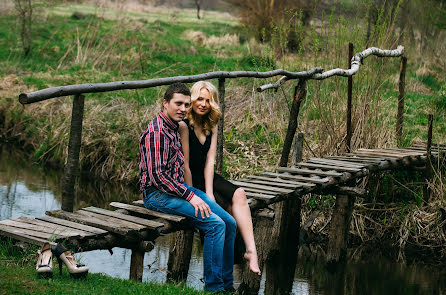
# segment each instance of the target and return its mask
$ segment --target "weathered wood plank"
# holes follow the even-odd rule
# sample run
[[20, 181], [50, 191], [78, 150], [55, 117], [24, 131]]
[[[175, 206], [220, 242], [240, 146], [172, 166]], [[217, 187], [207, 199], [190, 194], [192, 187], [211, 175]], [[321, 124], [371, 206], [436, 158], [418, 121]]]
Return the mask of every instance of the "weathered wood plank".
[[95, 227], [112, 232], [117, 234], [124, 235], [128, 234], [132, 229], [124, 227], [116, 226], [116, 224], [111, 223], [102, 219], [95, 218], [80, 214], [76, 212], [76, 213], [67, 212], [62, 210], [57, 210], [53, 211], [47, 211], [46, 214], [55, 217], [68, 220], [74, 222], [83, 224]]
[[338, 165], [344, 167], [358, 168], [359, 169], [365, 168], [368, 166], [366, 165], [361, 163], [346, 161], [336, 160], [324, 158], [310, 158], [306, 161], [312, 163], [322, 163], [330, 165]]
[[2, 232], [6, 232], [13, 233], [17, 235], [20, 235], [24, 237], [32, 237], [44, 240], [54, 240], [62, 236], [55, 234], [51, 234], [38, 231], [30, 230], [19, 228], [9, 226], [2, 224], [0, 226], [0, 233]]
[[75, 233], [80, 236], [86, 237], [93, 236], [97, 236], [99, 235], [86, 231], [80, 230], [76, 228], [69, 227], [62, 225], [56, 224], [49, 222], [47, 222], [40, 220], [32, 218], [24, 217], [19, 217], [16, 219], [12, 219], [15, 220], [22, 221], [28, 223], [53, 229], [60, 229], [68, 231]]
[[322, 178], [308, 177], [296, 175], [281, 173], [264, 172], [260, 174], [262, 175], [273, 176], [279, 177], [283, 179], [289, 179], [305, 181], [310, 182], [308, 183], [324, 184], [330, 181], [329, 178]]
[[393, 156], [381, 153], [377, 153], [371, 154], [373, 153], [360, 152], [356, 152], [356, 151], [352, 153], [346, 153], [343, 155], [349, 156], [360, 157], [367, 160], [390, 160], [401, 159], [402, 157]]
[[405, 157], [405, 155], [394, 154], [385, 152], [382, 152], [374, 150], [361, 150], [361, 149], [356, 151], [352, 154], [361, 155], [363, 155], [369, 157], [387, 158], [400, 159]]
[[247, 191], [245, 192], [247, 197], [250, 198], [258, 199], [263, 200], [270, 200], [275, 198], [276, 197], [275, 195], [271, 195], [267, 194], [254, 192]]
[[271, 186], [271, 187], [288, 188], [294, 190], [297, 188], [301, 187], [301, 185], [294, 183], [286, 183], [278, 181], [273, 181], [275, 180], [271, 179], [268, 181], [261, 180], [255, 179], [248, 177], [250, 178], [244, 179], [239, 179], [239, 181], [240, 181], [257, 184]]
[[107, 223], [116, 227], [130, 229], [128, 230], [138, 231], [142, 230], [146, 228], [145, 226], [126, 221], [121, 219], [100, 214], [89, 212], [81, 209], [81, 210], [76, 211], [75, 213], [88, 217], [95, 218], [102, 221], [107, 222]]
[[[44, 239], [29, 235], [28, 233], [24, 233], [23, 231], [19, 231], [18, 229], [11, 228], [4, 226], [6, 227], [0, 227], [0, 235], [6, 236], [16, 240], [36, 245], [41, 246], [45, 243], [50, 241], [47, 240], [49, 239]], [[51, 242], [50, 243], [50, 244], [55, 245], [55, 243]]]
[[343, 175], [342, 173], [326, 171], [319, 171], [307, 169], [303, 169], [286, 167], [278, 167], [276, 170], [279, 172], [285, 172], [303, 174], [313, 175], [328, 176], [335, 177], [339, 177]]
[[60, 229], [56, 229], [37, 225], [29, 223], [26, 223], [14, 220], [1, 220], [0, 224], [20, 229], [30, 230], [59, 236], [66, 238], [76, 237], [80, 237], [82, 236], [78, 232], [72, 231], [68, 231], [61, 228]]
[[375, 151], [384, 153], [393, 155], [406, 156], [412, 156], [417, 155], [421, 156], [421, 155], [425, 154], [425, 153], [409, 151], [410, 152], [403, 152], [402, 150], [392, 149], [393, 148], [390, 148], [386, 149], [375, 149]]
[[369, 164], [370, 165], [374, 165], [378, 164], [382, 161], [386, 161], [387, 160], [380, 157], [370, 158], [369, 158], [358, 155], [348, 154], [344, 155], [346, 156], [330, 156], [326, 158], [329, 159], [333, 159], [349, 161], [353, 162]]
[[300, 167], [304, 167], [315, 168], [326, 170], [332, 170], [346, 172], [354, 172], [352, 173], [358, 172], [361, 170], [357, 168], [347, 167], [343, 167], [339, 165], [335, 166], [322, 163], [316, 164], [312, 163], [308, 163], [300, 162], [302, 163], [298, 163], [296, 166]]
[[187, 219], [183, 216], [168, 214], [151, 210], [138, 206], [127, 204], [116, 202], [112, 202], [111, 201], [110, 206], [117, 208], [124, 209], [130, 212], [135, 212], [142, 215], [158, 217], [167, 220], [174, 222], [181, 222]]
[[43, 217], [38, 217], [35, 219], [51, 223], [58, 225], [61, 225], [88, 232], [89, 232], [96, 235], [102, 235], [107, 233], [107, 231], [99, 228], [79, 223], [71, 221], [66, 219], [62, 219], [51, 216], [41, 216]]
[[261, 180], [278, 182], [282, 183], [297, 184], [304, 187], [312, 187], [317, 186], [313, 183], [307, 183], [291, 180], [286, 180], [281, 178], [270, 176], [272, 177], [267, 177], [255, 175], [248, 176], [248, 178], [252, 179], [256, 179]]
[[141, 218], [133, 216], [122, 214], [117, 212], [94, 207], [90, 206], [92, 207], [86, 207], [81, 210], [99, 214], [110, 217], [116, 218], [138, 224], [142, 225], [151, 229], [155, 229], [159, 228], [164, 227], [164, 224], [162, 223], [151, 220]]
[[294, 191], [292, 190], [274, 187], [267, 186], [255, 184], [247, 182], [237, 181], [232, 181], [232, 183], [239, 186], [243, 188], [251, 188], [268, 191], [269, 192], [286, 193], [290, 193]]
[[389, 148], [385, 150], [388, 150], [398, 152], [400, 152], [406, 154], [417, 156], [421, 156], [426, 155], [426, 152], [413, 150], [404, 148]]

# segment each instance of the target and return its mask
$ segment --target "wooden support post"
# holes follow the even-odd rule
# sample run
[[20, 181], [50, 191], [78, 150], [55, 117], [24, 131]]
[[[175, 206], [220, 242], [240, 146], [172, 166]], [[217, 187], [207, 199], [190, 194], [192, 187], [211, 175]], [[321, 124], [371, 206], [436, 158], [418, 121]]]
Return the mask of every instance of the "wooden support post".
[[328, 245], [326, 261], [329, 268], [336, 266], [340, 262], [345, 261], [348, 238], [349, 231], [355, 196], [337, 195], [335, 205], [333, 210], [330, 228]]
[[432, 157], [431, 153], [433, 124], [433, 115], [429, 113], [428, 118], [428, 134], [426, 150], [427, 154], [425, 173], [425, 179], [426, 183], [424, 184], [423, 191], [423, 197], [426, 204], [429, 200], [431, 192], [429, 185], [431, 181], [432, 175]]
[[194, 232], [191, 228], [187, 230], [180, 231], [174, 234], [176, 236], [172, 239], [169, 251], [169, 257], [167, 267], [168, 267], [167, 280], [175, 282], [186, 282], [187, 278], [192, 251]]
[[295, 196], [287, 200], [280, 202], [275, 205], [275, 218], [269, 252], [266, 261], [266, 271], [265, 294], [277, 295], [286, 294], [290, 294], [292, 287], [297, 260], [297, 256], [299, 249], [299, 235], [301, 216], [301, 200], [299, 196]]
[[279, 166], [286, 167], [287, 165], [292, 143], [298, 124], [298, 116], [301, 103], [306, 97], [306, 79], [299, 79], [298, 85], [295, 88], [294, 93], [294, 97], [290, 112], [290, 116], [286, 135], [283, 146], [280, 162]]
[[145, 252], [139, 249], [132, 249], [131, 253], [130, 272], [129, 278], [132, 280], [139, 281], [137, 282], [142, 282], [143, 269], [144, 263], [143, 264]]
[[303, 158], [303, 148], [304, 138], [304, 134], [299, 132], [297, 136], [296, 135], [294, 139], [293, 150], [293, 155], [291, 160], [291, 164], [294, 168], [295, 167], [297, 163], [301, 162]]
[[74, 188], [76, 177], [79, 173], [79, 158], [82, 135], [82, 129], [84, 110], [84, 96], [81, 94], [74, 96], [73, 101], [72, 116], [71, 121], [70, 134], [68, 146], [68, 154], [65, 168], [61, 183], [62, 189], [62, 210], [66, 211], [73, 212], [75, 192], [74, 193]]
[[[346, 139], [346, 152], [350, 152], [351, 150], [352, 127], [352, 93], [353, 77], [349, 75], [348, 80], [348, 90], [347, 111], [347, 118], [346, 126], [347, 130]], [[353, 55], [353, 49], [354, 51], [353, 43], [349, 42], [349, 55], [348, 66], [350, 70], [351, 68], [351, 62]]]
[[225, 103], [225, 78], [219, 78], [218, 92], [220, 109], [221, 113], [221, 117], [219, 122], [218, 125], [217, 148], [216, 163], [216, 171], [221, 174], [223, 170], [223, 158], [224, 136], [224, 125]]
[[405, 79], [407, 62], [407, 58], [404, 56], [402, 56], [401, 59], [400, 73], [399, 80], [399, 90], [398, 101], [397, 120], [396, 129], [397, 141], [397, 145], [400, 147], [402, 144], [402, 139], [403, 119], [404, 109], [405, 87]]

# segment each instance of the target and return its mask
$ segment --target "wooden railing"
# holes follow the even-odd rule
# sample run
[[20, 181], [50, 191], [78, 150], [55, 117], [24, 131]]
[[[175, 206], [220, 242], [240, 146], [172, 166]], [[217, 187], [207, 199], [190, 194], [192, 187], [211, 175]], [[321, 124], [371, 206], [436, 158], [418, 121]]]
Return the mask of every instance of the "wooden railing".
[[[384, 50], [372, 47], [356, 54], [350, 59], [350, 69], [337, 68], [326, 71], [320, 67], [315, 67], [307, 71], [293, 72], [280, 69], [265, 72], [245, 71], [220, 71], [188, 76], [181, 76], [134, 81], [123, 81], [104, 83], [91, 83], [54, 87], [44, 89], [29, 93], [23, 93], [18, 96], [21, 104], [29, 104], [57, 97], [74, 95], [67, 162], [62, 181], [62, 209], [66, 211], [73, 211], [74, 187], [75, 178], [79, 171], [79, 156], [81, 144], [83, 115], [84, 111], [84, 94], [132, 89], [141, 89], [167, 85], [177, 82], [190, 83], [202, 80], [218, 79], [218, 87], [221, 110], [223, 114], [218, 127], [217, 157], [216, 170], [221, 172], [223, 164], [223, 151], [224, 139], [223, 134], [225, 102], [225, 80], [236, 78], [269, 78], [277, 76], [282, 76], [277, 82], [264, 85], [258, 88], [260, 92], [269, 89], [277, 89], [287, 81], [292, 80], [298, 80], [290, 113], [289, 121], [279, 166], [286, 166], [295, 134], [297, 129], [298, 116], [301, 102], [306, 98], [306, 80], [322, 80], [334, 76], [351, 77], [359, 71], [362, 61], [370, 55], [381, 57], [402, 57], [399, 88], [397, 131], [398, 140], [401, 140], [404, 103], [404, 86], [406, 58], [403, 56], [404, 46], [399, 46], [395, 50]], [[347, 126], [351, 126], [351, 116], [347, 120]], [[348, 107], [351, 113], [351, 101]], [[351, 134], [351, 130], [347, 129], [347, 134]]]

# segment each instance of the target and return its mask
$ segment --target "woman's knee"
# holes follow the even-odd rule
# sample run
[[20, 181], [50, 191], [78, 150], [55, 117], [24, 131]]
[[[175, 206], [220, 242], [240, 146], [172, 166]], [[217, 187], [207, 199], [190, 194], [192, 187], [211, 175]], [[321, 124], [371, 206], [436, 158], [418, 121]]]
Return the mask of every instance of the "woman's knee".
[[238, 188], [234, 193], [233, 199], [232, 200], [233, 206], [236, 205], [246, 205], [247, 203], [247, 199], [245, 191], [241, 188]]

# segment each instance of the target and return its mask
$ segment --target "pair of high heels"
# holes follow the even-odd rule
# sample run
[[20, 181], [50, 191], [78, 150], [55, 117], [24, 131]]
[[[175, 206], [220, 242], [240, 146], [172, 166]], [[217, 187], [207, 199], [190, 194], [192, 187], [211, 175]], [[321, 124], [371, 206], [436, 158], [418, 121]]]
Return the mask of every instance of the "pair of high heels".
[[68, 250], [59, 243], [57, 244], [55, 248], [51, 248], [50, 243], [45, 243], [42, 248], [42, 249], [38, 251], [39, 256], [37, 261], [36, 268], [37, 273], [39, 277], [52, 278], [53, 272], [52, 260], [53, 254], [57, 258], [59, 266], [60, 275], [62, 275], [62, 264], [65, 264], [71, 277], [78, 278], [86, 277], [88, 273], [88, 267], [83, 264], [80, 264], [74, 259], [72, 251]]

